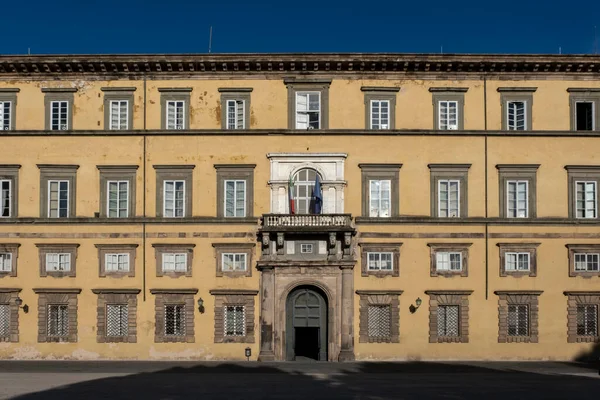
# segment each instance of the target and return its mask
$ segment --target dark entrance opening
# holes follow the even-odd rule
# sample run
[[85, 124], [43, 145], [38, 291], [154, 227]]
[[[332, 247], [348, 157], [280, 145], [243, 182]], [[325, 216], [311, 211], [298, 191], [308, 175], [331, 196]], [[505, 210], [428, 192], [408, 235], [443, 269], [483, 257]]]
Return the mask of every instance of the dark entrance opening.
[[308, 286], [302, 286], [293, 290], [288, 297], [286, 307], [286, 359], [290, 361], [296, 360], [309, 359], [323, 361], [327, 361], [327, 303], [325, 294], [316, 287]]

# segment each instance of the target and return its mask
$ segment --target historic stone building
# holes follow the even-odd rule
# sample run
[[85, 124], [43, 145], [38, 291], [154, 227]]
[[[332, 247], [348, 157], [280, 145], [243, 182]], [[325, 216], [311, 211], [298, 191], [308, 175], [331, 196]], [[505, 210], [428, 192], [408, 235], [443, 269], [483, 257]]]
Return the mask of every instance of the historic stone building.
[[600, 181], [600, 57], [555, 55], [243, 54], [235, 55], [152, 55], [0, 56], [0, 357], [40, 359], [246, 359], [291, 360], [306, 357], [320, 360], [423, 359], [577, 359], [599, 351], [598, 315], [600, 296], [598, 192]]

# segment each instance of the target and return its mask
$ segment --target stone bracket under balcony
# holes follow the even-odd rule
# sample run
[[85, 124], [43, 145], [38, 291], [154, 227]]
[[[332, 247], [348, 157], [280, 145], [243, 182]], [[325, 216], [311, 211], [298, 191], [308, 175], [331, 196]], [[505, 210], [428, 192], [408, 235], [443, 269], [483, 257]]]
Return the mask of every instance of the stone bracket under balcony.
[[353, 237], [356, 233], [351, 215], [344, 214], [293, 215], [289, 214], [265, 214], [261, 219], [261, 226], [258, 233], [262, 248], [261, 257], [258, 263], [283, 262], [303, 262], [309, 264], [322, 261], [330, 261], [353, 260]]

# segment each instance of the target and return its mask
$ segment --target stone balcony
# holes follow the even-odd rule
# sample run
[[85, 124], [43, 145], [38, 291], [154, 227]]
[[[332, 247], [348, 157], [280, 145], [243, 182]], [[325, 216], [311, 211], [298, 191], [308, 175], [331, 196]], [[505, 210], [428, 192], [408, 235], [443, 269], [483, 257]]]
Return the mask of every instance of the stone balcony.
[[351, 214], [263, 214], [261, 224], [261, 230], [267, 232], [287, 232], [291, 231], [306, 232], [350, 231], [354, 231], [353, 220]]

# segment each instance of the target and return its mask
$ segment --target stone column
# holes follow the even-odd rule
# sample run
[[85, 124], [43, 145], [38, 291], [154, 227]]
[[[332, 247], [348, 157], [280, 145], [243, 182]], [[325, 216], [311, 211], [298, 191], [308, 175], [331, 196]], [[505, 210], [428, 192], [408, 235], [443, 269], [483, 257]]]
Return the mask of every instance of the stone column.
[[342, 297], [341, 320], [341, 350], [339, 356], [339, 362], [355, 360], [354, 349], [353, 322], [353, 318], [354, 314], [353, 309], [353, 266], [341, 266], [342, 272]]
[[260, 299], [261, 303], [260, 312], [260, 350], [258, 358], [258, 361], [274, 361], [273, 338], [274, 305], [275, 301], [274, 295], [275, 285], [274, 269], [271, 265], [266, 267], [261, 267], [261, 282]]

